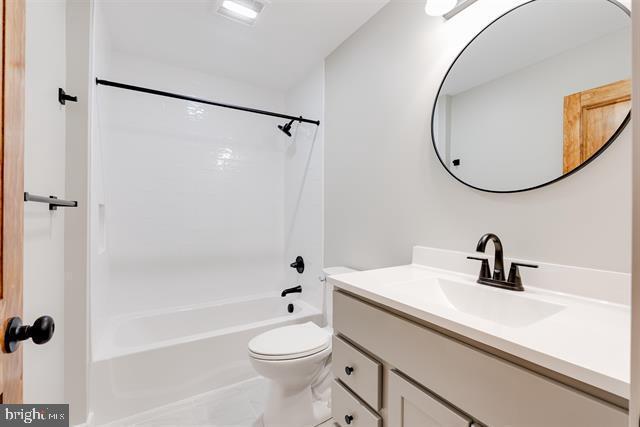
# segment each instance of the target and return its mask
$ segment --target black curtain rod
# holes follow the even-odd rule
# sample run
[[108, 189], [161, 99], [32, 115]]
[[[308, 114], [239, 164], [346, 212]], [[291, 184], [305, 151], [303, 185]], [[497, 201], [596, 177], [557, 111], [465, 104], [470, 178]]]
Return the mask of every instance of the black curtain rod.
[[299, 117], [263, 110], [223, 103], [211, 101], [199, 98], [183, 95], [142, 87], [121, 83], [96, 78], [96, 84], [108, 86], [135, 91], [155, 95], [184, 100], [220, 107], [243, 111], [258, 114], [281, 118], [293, 121], [315, 124], [319, 126], [320, 121], [307, 119], [301, 116]]

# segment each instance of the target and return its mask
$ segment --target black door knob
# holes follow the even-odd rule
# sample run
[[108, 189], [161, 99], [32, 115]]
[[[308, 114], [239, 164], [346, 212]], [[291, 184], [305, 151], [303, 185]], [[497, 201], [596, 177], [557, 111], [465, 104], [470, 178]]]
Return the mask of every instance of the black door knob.
[[354, 417], [350, 415], [345, 415], [344, 419], [345, 419], [346, 424], [351, 424], [352, 420], [353, 422]]
[[22, 319], [19, 317], [13, 317], [9, 319], [5, 332], [4, 341], [4, 351], [11, 354], [17, 350], [19, 342], [31, 338], [34, 343], [39, 345], [47, 343], [53, 336], [55, 328], [55, 321], [49, 316], [41, 316], [34, 322], [32, 326], [22, 324]]
[[353, 373], [354, 369], [353, 367], [347, 366], [346, 365], [345, 370], [346, 375], [350, 376]]

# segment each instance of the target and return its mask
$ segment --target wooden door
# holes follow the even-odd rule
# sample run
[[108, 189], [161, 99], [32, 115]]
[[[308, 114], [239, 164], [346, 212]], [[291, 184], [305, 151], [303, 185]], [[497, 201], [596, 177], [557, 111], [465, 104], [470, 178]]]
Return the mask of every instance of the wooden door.
[[563, 173], [567, 173], [579, 166], [600, 150], [607, 143], [620, 127], [628, 115], [631, 107], [631, 80], [623, 80], [617, 82], [573, 94], [565, 97], [564, 104]]
[[429, 394], [420, 387], [407, 380], [394, 371], [390, 371], [389, 376], [388, 394], [389, 414], [389, 425], [396, 427], [468, 427], [473, 424], [471, 420]]
[[0, 36], [4, 47], [0, 52], [2, 59], [1, 73], [3, 83], [0, 87], [2, 98], [0, 119], [2, 123], [0, 137], [0, 177], [2, 184], [0, 188], [0, 216], [1, 220], [0, 237], [0, 318], [2, 322], [0, 333], [3, 353], [0, 353], [0, 402], [5, 403], [22, 403], [22, 348], [10, 354], [4, 352], [4, 333], [7, 328], [7, 322], [12, 316], [22, 316], [23, 230], [23, 148], [24, 124], [24, 67], [25, 27], [24, 0], [3, 0]]

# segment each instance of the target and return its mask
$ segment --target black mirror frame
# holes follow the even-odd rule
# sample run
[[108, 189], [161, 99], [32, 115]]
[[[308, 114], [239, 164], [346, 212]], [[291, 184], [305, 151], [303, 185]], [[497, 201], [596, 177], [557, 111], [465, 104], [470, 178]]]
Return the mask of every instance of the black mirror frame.
[[[532, 187], [516, 190], [491, 190], [477, 187], [466, 182], [459, 178], [448, 168], [437, 149], [436, 140], [434, 132], [434, 120], [437, 106], [440, 94], [448, 76], [458, 60], [471, 44], [483, 33], [501, 19], [507, 15], [519, 9], [537, 1], [538, 0], [530, 0], [507, 11], [492, 21], [473, 37], [456, 56], [447, 70], [439, 86], [433, 105], [431, 116], [431, 137], [434, 150], [439, 161], [444, 168], [454, 179], [468, 187], [484, 192], [502, 194], [519, 193], [538, 189], [555, 183], [576, 173], [588, 165], [603, 153], [619, 136], [629, 123], [631, 119], [631, 109], [621, 124], [608, 141], [593, 155], [571, 171], [552, 180]], [[618, 7], [631, 18], [631, 11], [624, 5], [616, 0], [604, 0]]]

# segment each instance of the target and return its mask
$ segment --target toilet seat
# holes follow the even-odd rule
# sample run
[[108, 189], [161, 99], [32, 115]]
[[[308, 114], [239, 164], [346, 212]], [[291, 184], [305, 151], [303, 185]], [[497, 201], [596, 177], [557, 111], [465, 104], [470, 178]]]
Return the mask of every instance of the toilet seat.
[[325, 330], [321, 328], [311, 321], [303, 324], [299, 324], [281, 327], [263, 333], [253, 338], [249, 343], [249, 352], [252, 357], [263, 360], [290, 360], [310, 356], [320, 352], [328, 348], [331, 342], [331, 335]]

